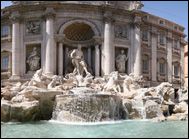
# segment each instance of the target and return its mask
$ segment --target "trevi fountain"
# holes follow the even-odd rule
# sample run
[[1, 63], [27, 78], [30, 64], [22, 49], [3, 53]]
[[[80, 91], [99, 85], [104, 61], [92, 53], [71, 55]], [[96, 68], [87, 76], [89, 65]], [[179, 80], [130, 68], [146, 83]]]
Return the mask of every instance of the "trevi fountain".
[[[132, 73], [128, 75], [126, 74], [121, 74], [117, 71], [112, 72], [108, 75], [101, 77], [94, 77], [87, 69], [87, 65], [84, 60], [80, 44], [78, 48], [73, 50], [70, 55], [74, 67], [74, 71], [64, 76], [55, 75], [51, 76], [45, 74], [42, 69], [37, 70], [30, 81], [7, 82], [2, 85], [1, 90], [1, 130], [4, 137], [16, 137], [14, 136], [23, 137], [168, 137], [187, 136], [185, 133], [187, 128], [188, 114], [188, 89], [181, 89], [176, 92], [173, 85], [167, 82], [162, 82], [159, 86], [147, 88], [142, 88], [142, 85], [145, 81], [142, 76], [136, 76]], [[32, 69], [32, 65], [37, 66], [35, 62], [39, 59], [34, 57], [33, 61], [28, 61]], [[184, 123], [186, 127], [180, 126]], [[7, 134], [8, 130], [12, 134]], [[166, 135], [165, 132], [171, 132]], [[16, 131], [15, 129], [20, 130], [20, 132]], [[183, 123], [179, 122], [186, 121]], [[119, 63], [121, 68], [121, 63]], [[6, 129], [6, 134], [4, 133]]]

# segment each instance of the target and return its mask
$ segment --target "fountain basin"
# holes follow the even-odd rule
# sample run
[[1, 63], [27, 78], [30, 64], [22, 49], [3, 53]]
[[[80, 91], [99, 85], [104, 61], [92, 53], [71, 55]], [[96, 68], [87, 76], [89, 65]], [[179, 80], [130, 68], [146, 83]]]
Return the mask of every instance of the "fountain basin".
[[122, 100], [119, 96], [106, 94], [99, 94], [92, 89], [79, 87], [80, 88], [75, 88], [71, 90], [70, 89], [70, 94], [64, 95], [57, 95], [55, 99], [55, 103], [54, 108], [52, 119], [55, 120], [66, 122], [89, 122], [108, 121], [126, 119], [126, 112], [122, 104]]

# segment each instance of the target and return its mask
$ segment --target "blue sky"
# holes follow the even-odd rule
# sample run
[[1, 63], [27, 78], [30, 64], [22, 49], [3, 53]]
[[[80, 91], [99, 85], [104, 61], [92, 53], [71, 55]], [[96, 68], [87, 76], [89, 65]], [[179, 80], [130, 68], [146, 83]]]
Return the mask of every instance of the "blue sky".
[[[185, 33], [187, 36], [188, 39], [188, 1], [142, 1], [144, 5], [144, 6], [142, 10], [154, 15], [161, 17], [174, 22], [185, 27]], [[1, 1], [1, 8], [6, 7], [4, 6], [9, 6], [11, 3], [11, 1]]]

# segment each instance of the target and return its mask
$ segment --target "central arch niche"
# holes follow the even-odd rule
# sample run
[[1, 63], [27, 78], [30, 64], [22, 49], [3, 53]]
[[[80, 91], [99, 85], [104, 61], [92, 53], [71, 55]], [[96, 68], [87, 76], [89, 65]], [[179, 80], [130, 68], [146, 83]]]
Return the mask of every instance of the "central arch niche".
[[66, 27], [63, 31], [66, 41], [64, 44], [64, 51], [63, 49], [64, 55], [64, 67], [63, 71], [65, 75], [66, 74], [72, 72], [74, 68], [73, 66], [70, 58], [69, 55], [72, 50], [77, 48], [77, 45], [80, 44], [82, 45], [82, 50], [84, 55], [84, 59], [87, 65], [88, 69], [90, 73], [94, 74], [95, 68], [95, 64], [91, 64], [94, 63], [95, 63], [95, 47], [94, 43], [91, 43], [95, 34], [92, 28], [87, 24], [86, 23], [74, 22]]
[[92, 39], [94, 35], [94, 33], [90, 26], [86, 24], [82, 23], [74, 23], [70, 25], [64, 30], [63, 34], [64, 33], [67, 39], [74, 41], [86, 41]]

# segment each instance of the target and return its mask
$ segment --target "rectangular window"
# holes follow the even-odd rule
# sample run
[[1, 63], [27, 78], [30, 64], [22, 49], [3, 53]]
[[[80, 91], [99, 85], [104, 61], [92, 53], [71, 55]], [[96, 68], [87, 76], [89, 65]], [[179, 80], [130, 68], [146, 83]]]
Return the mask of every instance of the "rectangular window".
[[164, 21], [163, 20], [159, 20], [159, 23], [160, 25], [164, 25]]
[[179, 41], [178, 40], [174, 40], [174, 48], [179, 49], [179, 43], [178, 45]]
[[161, 33], [159, 39], [159, 43], [162, 45], [166, 44], [165, 43], [165, 35]]
[[3, 56], [1, 62], [1, 69], [4, 70], [8, 70], [9, 58], [8, 56]]
[[148, 71], [148, 61], [147, 60], [143, 60], [143, 71]]
[[164, 63], [160, 63], [160, 74], [165, 74], [165, 64]]
[[148, 31], [146, 30], [145, 29], [142, 33], [142, 40], [144, 41], [148, 41]]
[[1, 37], [8, 37], [9, 33], [9, 26], [2, 26], [1, 31]]
[[178, 73], [179, 67], [178, 66], [174, 66], [174, 76], [178, 77]]

